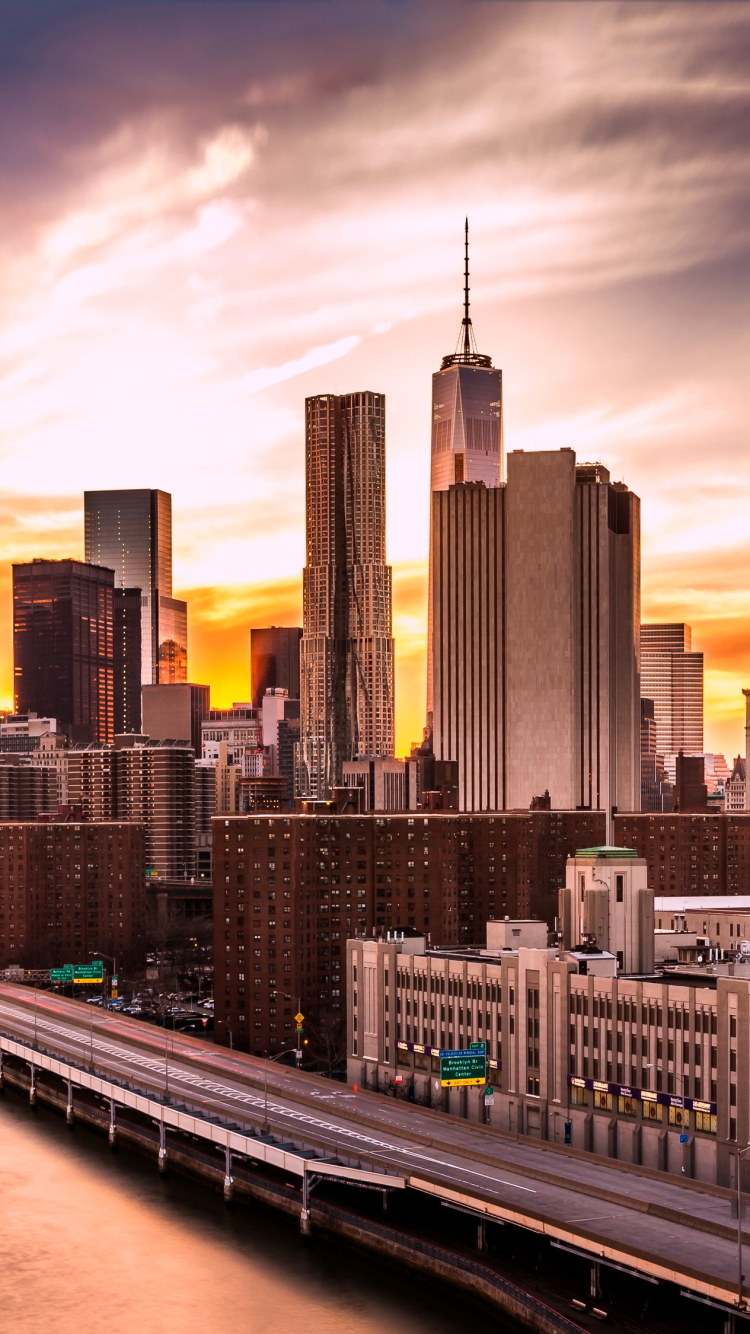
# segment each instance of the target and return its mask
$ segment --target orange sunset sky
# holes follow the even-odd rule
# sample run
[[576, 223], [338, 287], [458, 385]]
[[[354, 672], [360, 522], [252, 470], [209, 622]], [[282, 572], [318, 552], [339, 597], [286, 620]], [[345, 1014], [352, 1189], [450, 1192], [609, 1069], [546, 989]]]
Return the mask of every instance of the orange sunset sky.
[[304, 507], [303, 404], [306, 394], [372, 389], [387, 394], [388, 554], [393, 567], [397, 666], [397, 752], [404, 753], [423, 727], [430, 378], [459, 332], [463, 215], [472, 225], [472, 308], [478, 344], [504, 371], [506, 449], [574, 448], [580, 460], [600, 459], [643, 499], [643, 619], [687, 620], [706, 659], [706, 750], [744, 751], [741, 687], [750, 684], [750, 470], [747, 393], [750, 220], [750, 6], [744, 3], [485, 3], [481, 0], [161, 1], [30, 0], [0, 8], [0, 701], [12, 703], [11, 561], [82, 554], [83, 488], [162, 487], [174, 496], [175, 592], [190, 602], [190, 679], [210, 682], [216, 705], [248, 698], [250, 624], [300, 624]]

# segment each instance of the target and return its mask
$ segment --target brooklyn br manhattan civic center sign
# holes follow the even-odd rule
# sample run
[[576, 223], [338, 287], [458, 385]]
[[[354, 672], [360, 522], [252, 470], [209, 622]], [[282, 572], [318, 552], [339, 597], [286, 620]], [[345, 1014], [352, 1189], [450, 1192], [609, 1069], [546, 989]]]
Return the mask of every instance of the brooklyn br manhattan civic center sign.
[[478, 1085], [486, 1084], [486, 1047], [477, 1043], [471, 1050], [440, 1050], [440, 1082], [443, 1087]]

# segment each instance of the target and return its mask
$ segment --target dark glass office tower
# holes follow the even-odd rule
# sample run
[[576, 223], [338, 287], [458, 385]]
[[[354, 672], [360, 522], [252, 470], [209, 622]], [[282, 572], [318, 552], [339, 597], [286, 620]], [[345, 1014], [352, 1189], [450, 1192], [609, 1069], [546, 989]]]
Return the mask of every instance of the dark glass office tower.
[[172, 597], [172, 532], [171, 495], [160, 490], [134, 489], [85, 492], [85, 549], [87, 562], [114, 568], [116, 588], [141, 588], [142, 601], [141, 678], [142, 685], [187, 681], [187, 604]]
[[251, 699], [253, 707], [260, 708], [267, 689], [286, 688], [290, 699], [297, 700], [300, 694], [300, 644], [302, 629], [298, 627], [272, 627], [261, 628], [253, 627], [250, 632], [251, 658]]
[[114, 694], [115, 734], [138, 733], [141, 729], [141, 588], [114, 588], [114, 629], [115, 661]]
[[114, 735], [114, 579], [113, 570], [72, 560], [52, 561], [36, 560], [13, 566], [15, 708], [18, 713], [36, 712], [41, 716], [55, 717], [74, 742], [112, 743]]

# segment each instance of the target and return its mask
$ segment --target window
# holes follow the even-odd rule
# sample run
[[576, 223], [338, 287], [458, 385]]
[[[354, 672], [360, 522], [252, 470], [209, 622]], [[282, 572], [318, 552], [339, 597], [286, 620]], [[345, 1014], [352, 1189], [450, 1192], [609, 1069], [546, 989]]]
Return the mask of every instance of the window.
[[619, 874], [616, 877], [616, 901], [620, 903], [623, 902], [624, 890], [624, 876]]

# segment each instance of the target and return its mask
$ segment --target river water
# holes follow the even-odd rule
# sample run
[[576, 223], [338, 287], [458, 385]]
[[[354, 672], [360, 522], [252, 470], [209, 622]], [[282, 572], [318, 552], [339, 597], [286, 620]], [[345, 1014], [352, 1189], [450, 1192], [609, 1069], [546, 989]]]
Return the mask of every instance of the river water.
[[511, 1334], [501, 1317], [485, 1313], [461, 1296], [320, 1239], [306, 1246], [292, 1221], [252, 1206], [226, 1210], [218, 1195], [177, 1175], [161, 1180], [153, 1163], [125, 1150], [111, 1155], [104, 1139], [81, 1127], [71, 1132], [59, 1116], [41, 1107], [34, 1112], [12, 1092], [0, 1098], [0, 1307], [3, 1329], [20, 1328], [24, 1334], [309, 1334], [461, 1334], [477, 1322]]

